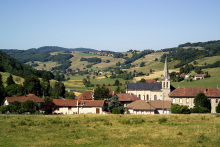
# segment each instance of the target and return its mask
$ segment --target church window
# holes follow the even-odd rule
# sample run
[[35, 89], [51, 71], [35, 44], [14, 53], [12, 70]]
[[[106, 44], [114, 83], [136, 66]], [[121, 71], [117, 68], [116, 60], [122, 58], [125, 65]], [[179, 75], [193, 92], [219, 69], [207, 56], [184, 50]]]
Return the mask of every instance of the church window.
[[168, 81], [167, 84], [166, 88], [168, 88]]
[[154, 95], [154, 100], [157, 100], [157, 95]]
[[138, 95], [139, 99], [141, 99], [141, 95], [140, 94]]
[[163, 88], [165, 88], [165, 82], [163, 82]]
[[147, 93], [147, 100], [149, 100], [149, 95]]

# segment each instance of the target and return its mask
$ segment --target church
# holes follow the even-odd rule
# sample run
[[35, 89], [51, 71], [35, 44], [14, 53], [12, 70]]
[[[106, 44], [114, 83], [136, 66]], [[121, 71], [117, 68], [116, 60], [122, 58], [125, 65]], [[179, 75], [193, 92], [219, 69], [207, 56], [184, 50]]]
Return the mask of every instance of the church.
[[170, 77], [168, 69], [167, 58], [165, 60], [164, 71], [162, 77], [162, 82], [160, 83], [128, 83], [126, 89], [126, 93], [133, 94], [137, 96], [140, 100], [166, 100], [171, 101], [171, 100], [168, 95], [170, 92], [174, 90], [174, 87], [171, 86], [170, 81]]

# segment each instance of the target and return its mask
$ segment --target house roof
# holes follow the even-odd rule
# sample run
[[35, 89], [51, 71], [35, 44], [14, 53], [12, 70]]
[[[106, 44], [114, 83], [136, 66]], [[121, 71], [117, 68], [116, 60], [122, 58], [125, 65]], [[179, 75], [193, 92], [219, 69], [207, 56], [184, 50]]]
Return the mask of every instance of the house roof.
[[62, 99], [53, 99], [52, 102], [57, 106], [59, 106], [66, 107], [64, 106], [69, 107], [67, 106], [77, 107], [77, 100], [78, 102], [78, 106], [87, 107], [102, 107], [104, 104], [104, 100], [78, 100]]
[[130, 109], [139, 110], [156, 110], [156, 108], [150, 105], [150, 104], [143, 100], [137, 100], [133, 102], [132, 103], [128, 104], [126, 108]]
[[130, 90], [146, 90], [157, 91], [162, 89], [162, 84], [160, 83], [128, 83], [127, 85], [127, 89]]
[[152, 79], [149, 79], [145, 81], [148, 83], [157, 83], [157, 81]]
[[140, 100], [136, 95], [125, 93], [121, 93], [123, 94], [117, 94], [119, 101], [131, 101]]
[[83, 100], [92, 100], [92, 97], [93, 93], [91, 92], [84, 92], [82, 93], [78, 96], [75, 98], [79, 100], [85, 99]]
[[[137, 100], [127, 105], [128, 110], [129, 109], [140, 110], [151, 110], [162, 109], [163, 107], [163, 101], [159, 100], [146, 101], [144, 100]], [[164, 108], [166, 109], [170, 109], [171, 107], [171, 101], [164, 101]]]
[[201, 92], [202, 92], [208, 97], [220, 97], [220, 89], [216, 88], [212, 88], [208, 87], [210, 88], [202, 87], [178, 87], [178, 88], [171, 92], [169, 94], [170, 97], [196, 97], [197, 94]]
[[27, 96], [23, 96], [13, 97], [5, 97], [5, 99], [6, 99], [8, 103], [13, 103], [15, 101], [22, 102], [26, 102], [28, 100], [33, 100], [35, 102], [40, 103], [38, 102], [43, 102], [45, 101], [33, 94], [28, 94]]
[[166, 109], [171, 109], [171, 101], [164, 100], [164, 104], [163, 101], [161, 100], [151, 100], [153, 101], [148, 101], [150, 105], [151, 105], [157, 109], [162, 109], [163, 107], [163, 103], [164, 105], [165, 110]]
[[204, 74], [196, 74], [195, 77], [204, 77], [206, 75]]

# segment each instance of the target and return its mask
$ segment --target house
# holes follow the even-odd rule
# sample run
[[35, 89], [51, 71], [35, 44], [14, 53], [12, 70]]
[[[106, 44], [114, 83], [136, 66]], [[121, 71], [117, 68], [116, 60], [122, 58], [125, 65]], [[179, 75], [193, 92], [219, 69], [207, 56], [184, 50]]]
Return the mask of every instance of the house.
[[157, 83], [157, 81], [152, 79], [148, 79], [147, 78], [146, 83]]
[[171, 112], [171, 101], [151, 100], [153, 101], [137, 100], [131, 103], [126, 106], [127, 109], [126, 113], [129, 114], [170, 114]]
[[55, 106], [53, 112], [53, 113], [58, 114], [104, 114], [103, 109], [104, 111], [104, 100], [79, 100], [61, 99], [53, 99], [52, 102], [53, 102]]
[[117, 94], [118, 98], [118, 99], [123, 105], [125, 107], [132, 102], [138, 100], [140, 100], [136, 95], [127, 93], [120, 93], [122, 94]]
[[16, 101], [23, 103], [27, 101], [27, 100], [31, 100], [37, 103], [37, 104], [39, 108], [41, 104], [44, 103], [44, 100], [43, 100], [35, 95], [33, 94], [29, 94], [25, 96], [10, 97], [5, 97], [4, 104], [5, 105], [9, 105], [10, 103], [14, 103]]
[[195, 87], [179, 87], [170, 93], [169, 96], [173, 104], [185, 105], [186, 106], [189, 108], [193, 108], [194, 106], [194, 99], [198, 93], [203, 92], [211, 101], [211, 113], [216, 113], [216, 108], [219, 102], [220, 98], [220, 90], [219, 88]]
[[160, 83], [128, 83], [126, 89], [126, 93], [131, 93], [137, 96], [139, 99], [144, 100], [170, 100], [169, 96], [167, 95], [171, 92], [170, 91], [174, 90], [174, 87], [170, 85], [170, 76], [168, 71], [167, 58], [165, 60], [164, 71], [162, 77], [162, 82]]
[[194, 78], [194, 80], [200, 79], [200, 80], [205, 78], [205, 74], [196, 74]]
[[82, 93], [78, 96], [75, 98], [78, 100], [92, 100], [93, 98], [93, 92], [84, 92]]

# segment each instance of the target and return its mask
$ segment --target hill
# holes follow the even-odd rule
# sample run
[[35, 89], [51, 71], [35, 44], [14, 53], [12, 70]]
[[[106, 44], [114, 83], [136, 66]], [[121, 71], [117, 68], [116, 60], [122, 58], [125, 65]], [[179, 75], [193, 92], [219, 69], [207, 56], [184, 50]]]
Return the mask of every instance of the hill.
[[26, 51], [32, 51], [47, 52], [58, 52], [73, 51], [80, 51], [84, 52], [82, 51], [95, 52], [99, 52], [99, 51], [95, 49], [85, 48], [66, 48], [55, 46], [42, 46], [44, 47], [36, 48], [38, 49], [34, 48], [29, 49]]
[[[9, 56], [9, 55], [6, 54], [1, 51], [0, 52], [0, 72], [8, 72], [14, 75], [20, 76], [21, 77], [25, 77], [32, 74], [38, 76], [38, 77], [42, 77], [43, 73], [48, 71], [40, 71], [35, 69], [28, 65], [26, 65], [14, 58]], [[53, 79], [53, 74], [51, 72], [47, 72], [50, 73], [50, 74]]]

